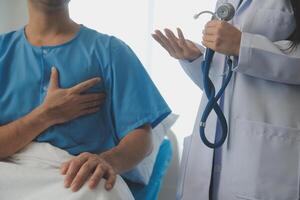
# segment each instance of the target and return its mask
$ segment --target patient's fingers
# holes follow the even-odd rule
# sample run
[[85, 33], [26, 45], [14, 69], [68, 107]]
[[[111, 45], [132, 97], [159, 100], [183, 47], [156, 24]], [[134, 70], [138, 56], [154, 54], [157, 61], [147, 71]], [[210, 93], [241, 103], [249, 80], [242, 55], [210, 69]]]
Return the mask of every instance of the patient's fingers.
[[116, 180], [117, 175], [116, 175], [115, 171], [111, 168], [109, 168], [109, 170], [107, 172], [107, 180], [105, 186], [106, 190], [110, 190], [114, 187]]
[[101, 105], [106, 101], [102, 100], [101, 101], [97, 101], [85, 103], [81, 104], [80, 107], [82, 110], [96, 108], [100, 107], [100, 105]]
[[66, 174], [70, 165], [70, 162], [66, 162], [62, 164], [60, 170], [61, 170], [61, 174], [63, 175], [67, 175]]
[[89, 181], [89, 186], [92, 190], [93, 189], [96, 187], [103, 177], [105, 172], [102, 167], [101, 165], [98, 165], [95, 171], [91, 177]]
[[99, 93], [97, 94], [86, 94], [82, 95], [79, 97], [80, 99], [79, 101], [82, 103], [90, 102], [95, 101], [105, 100], [106, 96], [106, 94], [104, 93]]
[[51, 75], [50, 79], [49, 88], [50, 92], [52, 90], [58, 89], [59, 87], [59, 75], [57, 69], [54, 67], [52, 67], [51, 71]]
[[85, 116], [86, 115], [95, 113], [99, 111], [100, 109], [99, 105], [98, 107], [89, 108], [81, 110], [81, 112], [77, 114], [76, 119], [78, 117]]
[[114, 187], [116, 180], [116, 173], [112, 166], [103, 159], [98, 156], [98, 155], [85, 152], [81, 154], [75, 158], [65, 163], [61, 167], [61, 172], [66, 174], [65, 187], [69, 188], [71, 186], [72, 191], [77, 192], [85, 183], [89, 178], [89, 187], [92, 189], [96, 187], [101, 180], [103, 178], [107, 179], [105, 186], [105, 190], [110, 190]]
[[82, 157], [78, 157], [70, 161], [70, 165], [67, 171], [64, 184], [66, 188], [68, 188], [72, 185], [71, 184], [76, 176], [81, 167], [87, 160], [87, 158]]
[[88, 80], [78, 84], [78, 85], [75, 86], [69, 89], [72, 92], [70, 93], [79, 94], [98, 84], [101, 80], [100, 78], [95, 78]]
[[75, 192], [79, 190], [87, 180], [88, 178], [92, 173], [95, 169], [97, 165], [97, 163], [92, 161], [88, 161], [83, 165], [82, 166], [76, 176], [74, 180], [71, 185], [71, 188], [73, 192]]

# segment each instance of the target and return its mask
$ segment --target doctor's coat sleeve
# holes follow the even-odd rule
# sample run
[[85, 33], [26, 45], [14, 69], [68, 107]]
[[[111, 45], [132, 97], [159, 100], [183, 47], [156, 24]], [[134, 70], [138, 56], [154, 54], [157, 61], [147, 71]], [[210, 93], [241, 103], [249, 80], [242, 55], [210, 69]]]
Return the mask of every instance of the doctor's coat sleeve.
[[111, 60], [109, 76], [110, 83], [109, 83], [111, 99], [111, 109], [115, 131], [119, 139], [124, 138], [127, 134], [143, 125], [148, 124], [153, 128], [157, 125], [172, 112], [147, 73], [145, 69], [135, 54], [125, 43], [118, 39], [113, 37], [111, 40], [111, 45], [110, 49], [111, 53], [110, 60]]
[[[200, 89], [203, 89], [203, 77], [201, 71], [201, 64], [203, 60], [203, 55], [201, 56], [192, 62], [190, 62], [186, 60], [179, 60], [180, 64], [185, 72], [193, 81]], [[203, 46], [197, 44], [197, 47], [201, 50], [202, 54], [204, 53], [205, 49]]]
[[287, 50], [291, 42], [286, 40], [274, 42], [270, 41], [267, 37], [260, 35], [252, 34], [243, 32], [241, 41], [240, 54], [238, 60], [238, 65], [236, 69], [237, 72], [252, 76], [258, 78], [262, 79], [276, 82], [280, 83], [289, 84], [300, 85], [300, 48], [296, 48], [293, 52], [287, 51]]

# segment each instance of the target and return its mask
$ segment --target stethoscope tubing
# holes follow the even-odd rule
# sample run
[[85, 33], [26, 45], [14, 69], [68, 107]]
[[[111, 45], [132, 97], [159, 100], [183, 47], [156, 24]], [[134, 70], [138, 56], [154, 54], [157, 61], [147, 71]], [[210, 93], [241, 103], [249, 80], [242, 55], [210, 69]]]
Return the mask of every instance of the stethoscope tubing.
[[[229, 70], [228, 75], [226, 76], [220, 89], [216, 96], [215, 93], [216, 93], [215, 88], [210, 78], [209, 77], [209, 73], [211, 65], [215, 52], [211, 49], [207, 49], [205, 53], [205, 57], [203, 62], [201, 66], [203, 75], [203, 79], [204, 91], [208, 99], [208, 102], [205, 108], [201, 118], [200, 129], [200, 135], [201, 139], [206, 146], [213, 149], [221, 147], [224, 143], [227, 137], [228, 133], [228, 127], [226, 119], [222, 110], [218, 104], [219, 99], [221, 98], [225, 91], [225, 90], [229, 83], [231, 79], [233, 73], [232, 68], [232, 62], [229, 57], [228, 59], [229, 63], [226, 62], [227, 66], [228, 64]], [[206, 123], [206, 122], [212, 110], [214, 110], [216, 114], [222, 128], [221, 137], [217, 142], [216, 140], [214, 144], [207, 139], [205, 131]]]

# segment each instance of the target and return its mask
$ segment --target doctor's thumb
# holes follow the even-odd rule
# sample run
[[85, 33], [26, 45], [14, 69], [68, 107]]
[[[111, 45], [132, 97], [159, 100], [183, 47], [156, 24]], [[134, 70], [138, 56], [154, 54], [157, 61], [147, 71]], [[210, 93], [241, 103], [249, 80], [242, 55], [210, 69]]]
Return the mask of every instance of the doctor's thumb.
[[59, 88], [59, 75], [57, 69], [54, 67], [52, 67], [51, 72], [51, 74], [49, 86], [49, 90], [54, 90]]

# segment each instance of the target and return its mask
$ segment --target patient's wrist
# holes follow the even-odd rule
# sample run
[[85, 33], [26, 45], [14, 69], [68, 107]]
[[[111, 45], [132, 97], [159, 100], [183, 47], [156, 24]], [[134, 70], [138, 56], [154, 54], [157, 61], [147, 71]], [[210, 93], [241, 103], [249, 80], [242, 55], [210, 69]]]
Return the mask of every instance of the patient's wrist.
[[56, 124], [55, 119], [56, 118], [50, 117], [52, 116], [48, 114], [47, 110], [42, 106], [38, 106], [40, 107], [36, 108], [35, 112], [37, 113], [39, 122], [43, 124], [48, 127], [50, 127]]
[[101, 158], [110, 164], [117, 174], [119, 174], [123, 173], [124, 170], [122, 168], [119, 157], [118, 154], [119, 156], [118, 150], [117, 152], [115, 148], [114, 148], [110, 150], [100, 154], [99, 157]]

